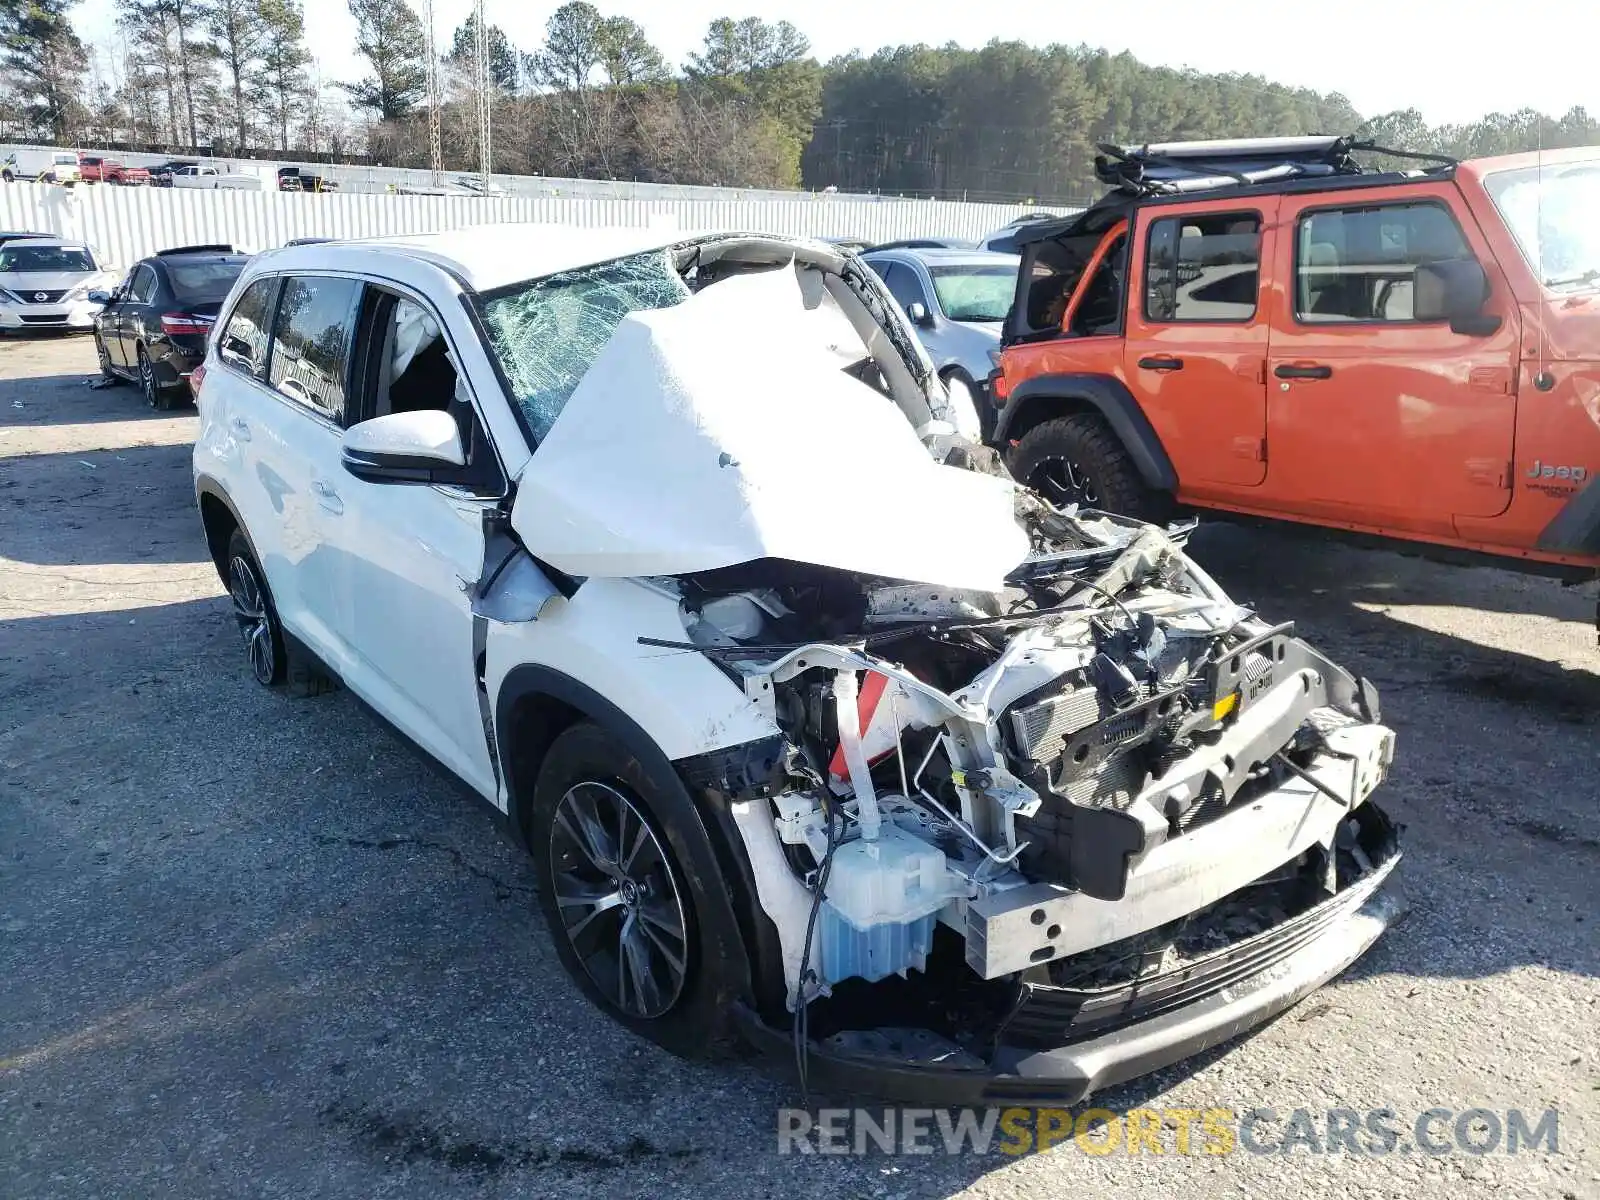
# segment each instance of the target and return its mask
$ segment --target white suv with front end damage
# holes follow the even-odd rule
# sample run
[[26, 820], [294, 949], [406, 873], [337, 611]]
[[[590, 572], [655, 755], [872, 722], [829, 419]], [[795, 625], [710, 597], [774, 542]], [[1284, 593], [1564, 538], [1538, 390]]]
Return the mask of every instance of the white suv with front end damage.
[[1008, 478], [976, 438], [971, 398], [946, 390], [882, 282], [853, 255], [812, 240], [523, 226], [285, 248], [253, 259], [224, 306], [196, 385], [200, 425], [193, 461], [204, 530], [259, 682], [312, 689], [337, 679], [491, 803], [536, 863], [540, 906], [564, 965], [593, 1002], [631, 1028], [683, 1053], [709, 1053], [736, 1040], [798, 1052], [803, 1069], [847, 1087], [944, 1103], [1074, 1099], [1221, 1041], [1278, 1013], [1352, 962], [1399, 912], [1395, 829], [1371, 801], [1394, 748], [1373, 692], [1280, 625], [1236, 604], [1183, 552], [1183, 533], [1049, 505]]

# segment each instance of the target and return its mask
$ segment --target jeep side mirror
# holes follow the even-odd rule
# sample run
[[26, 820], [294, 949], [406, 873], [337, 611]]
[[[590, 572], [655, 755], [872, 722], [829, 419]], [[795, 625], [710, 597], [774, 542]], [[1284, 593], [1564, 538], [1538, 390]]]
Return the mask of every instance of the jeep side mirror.
[[358, 423], [345, 431], [342, 441], [342, 459], [345, 469], [357, 478], [370, 482], [444, 484], [460, 482], [465, 472], [466, 460], [458, 424], [452, 416], [441, 410], [422, 410], [389, 414]]
[[1483, 311], [1490, 294], [1489, 281], [1482, 265], [1473, 257], [1420, 264], [1415, 268], [1413, 290], [1413, 318], [1420, 322], [1448, 321], [1453, 332], [1473, 336], [1486, 336], [1498, 330], [1501, 319]]
[[914, 325], [925, 326], [931, 323], [929, 312], [925, 305], [920, 302], [912, 301], [906, 308], [907, 314]]
[[104, 290], [91, 290], [86, 297], [89, 302], [103, 305], [112, 302], [112, 295]]

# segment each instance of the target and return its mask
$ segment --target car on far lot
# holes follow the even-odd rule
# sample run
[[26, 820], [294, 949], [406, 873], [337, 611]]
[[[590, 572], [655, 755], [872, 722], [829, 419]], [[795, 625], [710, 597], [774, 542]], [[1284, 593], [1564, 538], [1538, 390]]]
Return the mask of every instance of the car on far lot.
[[276, 172], [276, 186], [279, 191], [290, 192], [328, 192], [338, 190], [339, 184], [328, 177], [316, 174], [299, 167], [287, 166], [278, 168]]
[[914, 237], [883, 242], [869, 248], [874, 251], [902, 249], [952, 249], [971, 250], [977, 248], [977, 243], [970, 239], [950, 237]]
[[206, 164], [198, 164], [175, 169], [171, 174], [171, 187], [183, 189], [210, 190], [237, 190], [260, 191], [263, 186], [261, 178], [256, 175], [233, 171], [229, 168]]
[[135, 382], [150, 407], [167, 411], [186, 397], [190, 374], [204, 356], [208, 337], [218, 309], [250, 258], [228, 245], [215, 244], [172, 248], [140, 261], [116, 287], [108, 293], [90, 293], [104, 303], [93, 324], [101, 375], [109, 379]]
[[87, 331], [92, 328], [99, 305], [93, 298], [94, 290], [110, 281], [111, 273], [87, 244], [52, 238], [19, 238], [0, 245], [0, 330], [46, 329]]
[[9, 231], [0, 231], [0, 246], [10, 242], [21, 240], [52, 239], [56, 236], [50, 232], [34, 231], [24, 231], [13, 230]]
[[1023, 214], [978, 241], [977, 246], [981, 249], [1004, 253], [1015, 253], [1018, 246], [1016, 236], [1038, 223], [1058, 219], [1059, 213], [1040, 211]]
[[934, 248], [874, 249], [863, 254], [863, 260], [881, 277], [918, 331], [919, 337], [946, 384], [959, 383], [969, 391], [987, 430], [992, 422], [992, 407], [985, 398], [985, 382], [995, 364], [991, 353], [998, 351], [1002, 323], [1014, 296], [1018, 256], [973, 250]]
[[74, 151], [43, 148], [19, 148], [0, 160], [0, 179], [7, 183], [18, 181], [33, 181], [49, 183], [75, 183], [80, 179], [78, 156]]
[[105, 183], [121, 185], [144, 185], [152, 182], [150, 173], [145, 167], [129, 166], [119, 159], [96, 155], [80, 154], [78, 160], [81, 180], [86, 183]]
[[149, 168], [152, 186], [169, 187], [173, 186], [173, 175], [178, 171], [198, 165], [195, 160], [185, 159], [168, 159]]

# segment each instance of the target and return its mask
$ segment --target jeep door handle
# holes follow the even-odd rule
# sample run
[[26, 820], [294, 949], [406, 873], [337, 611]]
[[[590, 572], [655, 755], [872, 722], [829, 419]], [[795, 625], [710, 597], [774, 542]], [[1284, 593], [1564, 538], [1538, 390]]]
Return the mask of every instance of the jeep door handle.
[[330, 485], [320, 480], [313, 480], [310, 486], [312, 491], [318, 498], [319, 506], [331, 513], [337, 515], [343, 513], [343, 505], [342, 500], [336, 490]]
[[1142, 369], [1164, 372], [1182, 370], [1185, 362], [1180, 358], [1165, 356], [1147, 356], [1138, 360], [1138, 367]]
[[1283, 364], [1276, 367], [1274, 373], [1279, 379], [1325, 379], [1330, 378], [1333, 372], [1330, 366], [1319, 364]]
[[230, 420], [230, 427], [236, 436], [242, 441], [250, 441], [252, 434], [248, 424], [243, 418], [235, 417]]

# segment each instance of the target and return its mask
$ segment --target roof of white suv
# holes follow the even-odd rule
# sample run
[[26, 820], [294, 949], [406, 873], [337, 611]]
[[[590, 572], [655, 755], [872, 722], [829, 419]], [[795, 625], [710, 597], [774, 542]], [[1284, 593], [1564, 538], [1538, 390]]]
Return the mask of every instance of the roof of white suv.
[[673, 245], [695, 235], [679, 231], [633, 227], [587, 228], [559, 225], [505, 223], [474, 226], [448, 232], [302, 244], [270, 253], [272, 265], [281, 268], [331, 266], [330, 254], [350, 250], [370, 253], [403, 255], [434, 264], [458, 276], [474, 291], [483, 291]]

